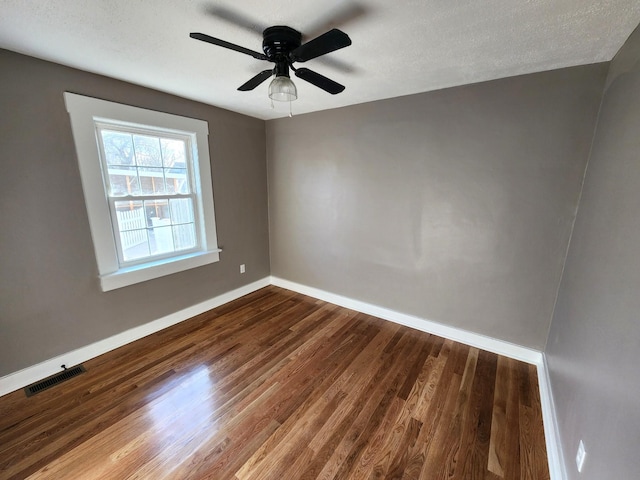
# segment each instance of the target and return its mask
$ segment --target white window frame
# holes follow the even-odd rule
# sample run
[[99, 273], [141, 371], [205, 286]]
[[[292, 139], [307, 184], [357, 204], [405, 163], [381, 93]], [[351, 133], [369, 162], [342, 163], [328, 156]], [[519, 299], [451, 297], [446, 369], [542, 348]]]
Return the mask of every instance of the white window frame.
[[[99, 273], [102, 291], [108, 291], [219, 261], [215, 219], [208, 139], [208, 125], [206, 121], [144, 109], [65, 92], [64, 99], [70, 118], [82, 183]], [[120, 265], [115, 235], [119, 231], [114, 227], [102, 169], [101, 153], [96, 124], [101, 122], [178, 132], [192, 137], [193, 182], [198, 201], [197, 210], [200, 214], [196, 221], [201, 240], [199, 250], [191, 253], [176, 252], [176, 255], [124, 267]]]

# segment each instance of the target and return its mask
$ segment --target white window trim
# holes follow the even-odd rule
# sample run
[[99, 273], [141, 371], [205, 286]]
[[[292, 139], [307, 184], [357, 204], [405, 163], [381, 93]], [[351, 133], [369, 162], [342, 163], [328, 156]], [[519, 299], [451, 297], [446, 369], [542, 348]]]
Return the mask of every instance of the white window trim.
[[[102, 290], [107, 291], [219, 261], [219, 249], [217, 243], [208, 140], [208, 123], [204, 121], [130, 106], [65, 92], [64, 97], [66, 107], [69, 112], [91, 232], [95, 250]], [[200, 193], [202, 217], [203, 251], [145, 263], [125, 268], [120, 268], [110, 211], [102, 174], [99, 148], [96, 136], [95, 120], [105, 119], [195, 134], [197, 150], [194, 155], [196, 183]]]

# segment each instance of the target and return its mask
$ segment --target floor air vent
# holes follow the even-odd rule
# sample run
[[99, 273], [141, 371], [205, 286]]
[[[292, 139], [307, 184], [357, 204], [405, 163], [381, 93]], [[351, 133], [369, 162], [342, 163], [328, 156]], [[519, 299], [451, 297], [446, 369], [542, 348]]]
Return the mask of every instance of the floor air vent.
[[63, 372], [56, 374], [41, 381], [24, 388], [27, 398], [61, 383], [86, 371], [82, 365], [77, 366], [69, 369], [65, 369]]

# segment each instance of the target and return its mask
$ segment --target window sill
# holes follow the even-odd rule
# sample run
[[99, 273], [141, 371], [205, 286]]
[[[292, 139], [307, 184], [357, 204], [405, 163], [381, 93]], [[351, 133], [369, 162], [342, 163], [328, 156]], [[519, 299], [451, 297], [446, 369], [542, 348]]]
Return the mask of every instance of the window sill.
[[100, 276], [100, 279], [102, 291], [108, 291], [168, 275], [219, 261], [219, 255], [220, 249], [194, 253], [185, 255], [120, 269], [118, 271]]

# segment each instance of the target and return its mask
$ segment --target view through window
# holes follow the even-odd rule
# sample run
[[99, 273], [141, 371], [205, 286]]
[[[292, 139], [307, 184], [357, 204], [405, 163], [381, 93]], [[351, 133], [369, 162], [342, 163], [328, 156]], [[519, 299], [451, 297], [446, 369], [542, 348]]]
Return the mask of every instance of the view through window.
[[192, 183], [192, 163], [190, 155], [189, 137], [163, 134], [153, 130], [118, 128], [114, 125], [98, 123], [103, 165], [114, 226], [118, 226], [117, 241], [121, 265], [132, 264], [153, 257], [161, 257], [178, 252], [184, 253], [199, 248], [195, 210], [197, 204]]

